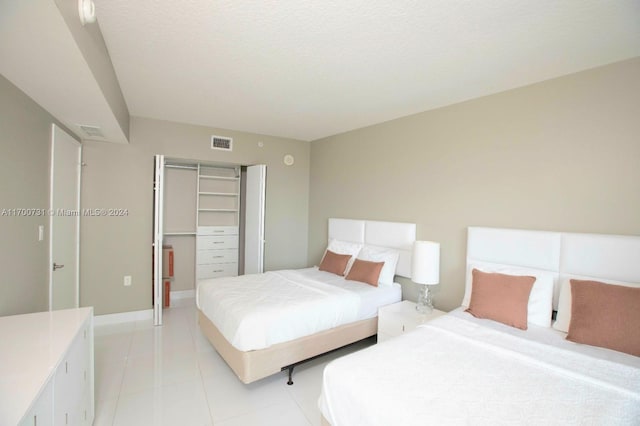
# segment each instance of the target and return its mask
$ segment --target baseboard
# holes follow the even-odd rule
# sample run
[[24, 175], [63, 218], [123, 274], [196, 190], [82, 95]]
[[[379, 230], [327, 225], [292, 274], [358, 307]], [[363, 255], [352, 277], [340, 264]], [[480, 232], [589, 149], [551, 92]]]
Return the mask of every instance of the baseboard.
[[176, 300], [190, 298], [194, 298], [195, 296], [195, 290], [191, 289], [192, 290], [175, 291], [171, 291], [170, 294], [170, 299], [172, 300]]
[[119, 313], [110, 314], [98, 315], [94, 317], [94, 326], [114, 324], [125, 322], [139, 321], [146, 320], [153, 320], [153, 309], [149, 309], [147, 310], [135, 311]]

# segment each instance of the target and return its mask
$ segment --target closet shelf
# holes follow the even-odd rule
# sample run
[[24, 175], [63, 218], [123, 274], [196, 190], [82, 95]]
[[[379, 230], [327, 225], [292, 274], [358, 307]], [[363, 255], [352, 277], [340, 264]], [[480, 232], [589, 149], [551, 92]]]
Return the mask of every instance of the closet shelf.
[[197, 210], [200, 212], [238, 212], [238, 209], [205, 209], [201, 208]]
[[199, 175], [199, 178], [204, 179], [220, 180], [231, 181], [237, 181], [240, 179], [237, 177], [225, 177], [221, 176], [205, 175]]
[[200, 192], [197, 194], [202, 195], [222, 196], [237, 197], [238, 197], [238, 194], [236, 193], [215, 192], [214, 192]]
[[171, 231], [167, 232], [164, 232], [164, 235], [167, 236], [193, 236], [197, 235], [197, 232], [195, 231], [178, 231], [176, 232]]

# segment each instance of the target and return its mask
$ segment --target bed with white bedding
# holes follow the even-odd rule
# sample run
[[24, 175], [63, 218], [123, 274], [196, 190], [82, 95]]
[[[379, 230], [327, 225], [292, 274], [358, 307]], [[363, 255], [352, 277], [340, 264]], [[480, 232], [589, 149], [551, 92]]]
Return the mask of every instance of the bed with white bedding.
[[196, 305], [218, 328], [222, 334], [233, 346], [242, 351], [258, 350], [354, 322], [376, 317], [378, 307], [397, 302], [401, 299], [401, 287], [396, 282], [389, 286], [374, 287], [314, 268], [296, 270], [283, 270], [243, 276], [222, 278], [201, 281], [198, 287]]
[[377, 334], [377, 308], [401, 300], [401, 286], [393, 281], [394, 275], [409, 276], [411, 250], [415, 237], [415, 224], [336, 219], [329, 219], [329, 251], [351, 259], [347, 273], [357, 262], [382, 264], [374, 283], [367, 284], [353, 279], [345, 272], [346, 276], [321, 270], [316, 267], [297, 270], [282, 270], [250, 275], [203, 280], [198, 283], [196, 298], [201, 329], [243, 383], [249, 383], [288, 368], [290, 373], [295, 364], [318, 355]]
[[[464, 306], [419, 327], [414, 331], [334, 361], [325, 368], [319, 405], [324, 423], [336, 426], [348, 425], [503, 424], [581, 424], [638, 425], [640, 417], [640, 359], [639, 355], [567, 340], [566, 323], [538, 324], [541, 312], [553, 307], [558, 310], [558, 317], [574, 315], [565, 322], [576, 328], [580, 323], [578, 307], [574, 309], [576, 285], [571, 279], [578, 278], [612, 282], [638, 290], [640, 283], [640, 237], [629, 237], [478, 228], [469, 228], [467, 263], [493, 271], [519, 271], [538, 278], [535, 299], [525, 307], [531, 315], [525, 330], [488, 319], [478, 318], [465, 311], [469, 306]], [[597, 306], [589, 312], [588, 323], [598, 327], [600, 313]], [[624, 331], [631, 339], [638, 339], [637, 327], [623, 324], [619, 327], [635, 327]], [[473, 292], [471, 277], [467, 276], [467, 293]], [[548, 274], [557, 290], [546, 288]], [[616, 312], [616, 307], [603, 303], [602, 309]], [[542, 303], [542, 294], [548, 294], [547, 304]], [[621, 330], [611, 330], [612, 335]]]

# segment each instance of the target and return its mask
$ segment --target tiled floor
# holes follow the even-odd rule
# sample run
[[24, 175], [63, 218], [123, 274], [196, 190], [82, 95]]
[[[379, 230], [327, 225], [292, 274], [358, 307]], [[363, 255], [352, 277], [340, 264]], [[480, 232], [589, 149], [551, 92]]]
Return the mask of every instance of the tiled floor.
[[95, 327], [95, 379], [96, 401], [95, 426], [193, 425], [238, 426], [268, 425], [291, 426], [319, 425], [321, 416], [317, 407], [323, 368], [331, 360], [373, 344], [373, 339], [368, 339], [296, 367], [293, 386], [286, 386], [286, 373], [277, 374], [249, 385], [242, 384], [201, 333], [197, 325], [195, 308], [193, 298], [174, 301], [172, 307], [164, 310], [164, 326], [154, 327], [150, 320]]

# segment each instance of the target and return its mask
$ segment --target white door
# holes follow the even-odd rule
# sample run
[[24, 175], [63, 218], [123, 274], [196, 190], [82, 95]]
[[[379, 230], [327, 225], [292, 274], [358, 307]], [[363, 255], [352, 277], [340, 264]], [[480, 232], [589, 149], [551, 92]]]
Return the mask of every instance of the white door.
[[262, 273], [264, 269], [264, 233], [266, 182], [266, 165], [247, 166], [246, 181], [245, 210], [245, 215], [244, 274]]
[[163, 258], [162, 254], [163, 232], [163, 222], [164, 202], [163, 198], [164, 192], [164, 172], [165, 160], [164, 155], [155, 155], [154, 160], [154, 184], [153, 188], [154, 194], [154, 216], [152, 246], [153, 254], [153, 299], [154, 325], [158, 326], [162, 325], [162, 272], [163, 268], [162, 263]]
[[50, 239], [49, 262], [49, 310], [67, 309], [79, 306], [79, 231], [80, 209], [81, 155], [81, 144], [60, 128], [53, 123], [52, 128], [51, 148], [50, 205], [49, 235]]

